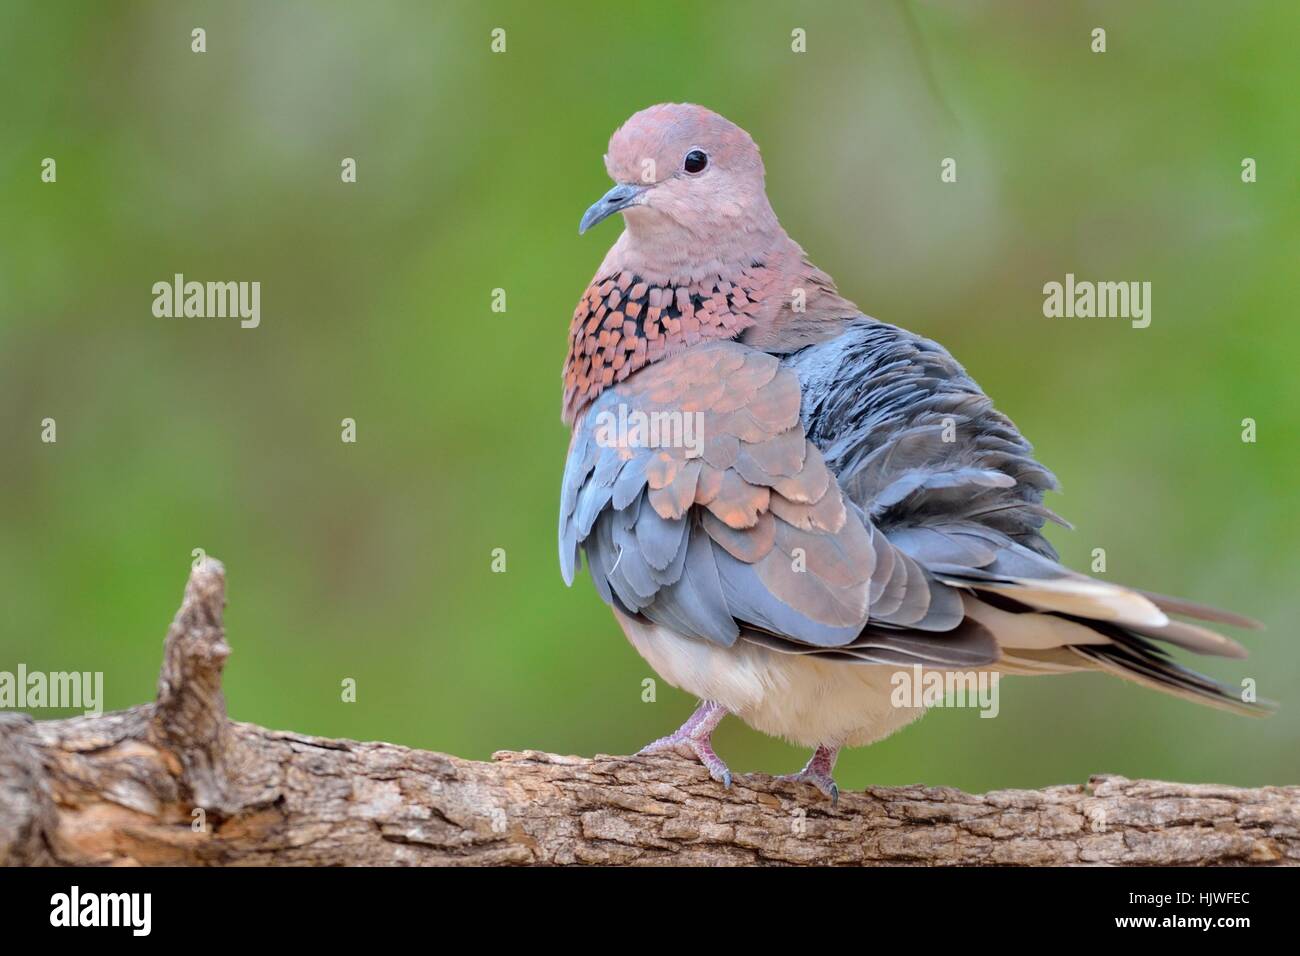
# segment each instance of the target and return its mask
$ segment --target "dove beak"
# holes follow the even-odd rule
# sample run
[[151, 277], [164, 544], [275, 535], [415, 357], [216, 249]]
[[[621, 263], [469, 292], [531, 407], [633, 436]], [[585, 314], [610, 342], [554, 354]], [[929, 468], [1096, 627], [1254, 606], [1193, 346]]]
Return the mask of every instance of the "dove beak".
[[631, 206], [637, 204], [647, 187], [624, 184], [619, 184], [612, 188], [586, 211], [579, 224], [579, 236], [606, 218]]

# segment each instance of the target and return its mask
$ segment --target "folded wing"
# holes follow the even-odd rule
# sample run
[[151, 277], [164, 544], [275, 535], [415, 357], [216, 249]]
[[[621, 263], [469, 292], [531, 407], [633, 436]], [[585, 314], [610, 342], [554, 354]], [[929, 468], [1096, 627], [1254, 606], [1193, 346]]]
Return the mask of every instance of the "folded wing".
[[1241, 712], [1258, 712], [1235, 691], [1176, 663], [1157, 641], [1204, 654], [1244, 658], [1241, 645], [1205, 627], [1170, 619], [1171, 614], [1242, 626], [1258, 626], [1242, 616], [1093, 579], [1063, 567], [1041, 531], [1048, 520], [1066, 524], [1042, 504], [1043, 493], [1056, 487], [1055, 477], [1033, 458], [1030, 445], [943, 347], [895, 327], [863, 319], [835, 339], [792, 355], [785, 363], [802, 379], [804, 427], [849, 497], [887, 540], [943, 585], [962, 590], [966, 619], [978, 621], [998, 642], [1000, 669], [1033, 674], [1096, 668], [1171, 693]]
[[944, 583], [880, 532], [838, 484], [802, 424], [799, 376], [772, 355], [730, 341], [700, 345], [642, 370], [595, 400], [575, 429], [563, 484], [559, 533], [562, 571], [570, 583], [583, 551], [596, 589], [609, 604], [685, 635], [727, 646], [742, 638], [791, 653], [812, 653], [861, 662], [977, 666], [997, 659], [996, 645], [978, 622], [966, 620], [959, 589]]

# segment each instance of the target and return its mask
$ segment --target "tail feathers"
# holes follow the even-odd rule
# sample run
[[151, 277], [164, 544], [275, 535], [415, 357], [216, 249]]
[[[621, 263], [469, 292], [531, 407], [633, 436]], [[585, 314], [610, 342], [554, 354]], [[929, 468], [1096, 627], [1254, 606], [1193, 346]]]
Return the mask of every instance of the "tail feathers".
[[1139, 627], [1164, 627], [1170, 618], [1152, 601], [1138, 592], [1081, 575], [1063, 575], [1058, 578], [983, 578], [973, 573], [963, 576], [939, 573], [935, 576], [945, 583], [1007, 597], [1033, 609]]
[[[972, 576], [948, 582], [963, 585], [973, 593], [967, 604], [967, 614], [982, 620], [996, 636], [1003, 655], [998, 667], [1010, 673], [1061, 673], [1080, 668], [1097, 669], [1159, 691], [1241, 714], [1264, 717], [1275, 707], [1271, 702], [1245, 700], [1240, 689], [1218, 682], [1175, 661], [1157, 641], [1202, 654], [1242, 659], [1248, 651], [1235, 641], [1205, 627], [1168, 618], [1170, 613], [1241, 626], [1260, 626], [1246, 617], [1178, 599], [1129, 589], [1079, 576], [1050, 579], [982, 580]], [[1054, 645], [1064, 654], [1050, 653]]]
[[1094, 667], [1143, 686], [1188, 700], [1246, 716], [1259, 717], [1268, 716], [1276, 706], [1270, 700], [1246, 701], [1239, 691], [1183, 666], [1170, 658], [1149, 642], [1139, 643], [1117, 643], [1102, 645], [1079, 645], [1069, 648], [1076, 654], [1090, 662]]
[[1247, 629], [1258, 630], [1263, 629], [1263, 624], [1256, 620], [1233, 612], [1194, 602], [1153, 592], [1140, 590], [1136, 591], [1163, 611], [1199, 620], [1226, 624]]
[[1081, 575], [1049, 579], [1011, 579], [991, 581], [972, 578], [940, 577], [947, 584], [972, 588], [984, 596], [994, 595], [1007, 600], [1021, 609], [1052, 613], [1087, 625], [1102, 621], [1197, 653], [1240, 659], [1248, 657], [1248, 651], [1237, 642], [1216, 632], [1198, 625], [1170, 619], [1167, 613], [1177, 613], [1202, 619], [1260, 627], [1258, 623], [1239, 615], [1197, 604], [1094, 580]]
[[1248, 658], [1248, 651], [1240, 643], [1209, 629], [1185, 622], [1170, 620], [1164, 627], [1149, 627], [1129, 626], [1131, 630], [1143, 636], [1166, 642], [1197, 653], [1240, 659]]

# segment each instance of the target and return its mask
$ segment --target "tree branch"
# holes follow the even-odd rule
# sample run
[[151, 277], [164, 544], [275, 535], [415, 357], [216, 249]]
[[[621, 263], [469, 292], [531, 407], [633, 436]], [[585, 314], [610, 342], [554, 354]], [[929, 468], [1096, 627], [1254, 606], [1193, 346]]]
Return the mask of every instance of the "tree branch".
[[489, 764], [387, 744], [317, 738], [228, 720], [220, 677], [229, 650], [222, 625], [224, 568], [210, 558], [193, 572], [166, 641], [157, 702], [102, 716], [35, 722], [23, 714], [0, 714], [0, 865], [177, 864], [188, 865], [489, 864], [1300, 864], [1300, 787], [1239, 788], [1094, 777], [1087, 785], [970, 795], [953, 789], [912, 786], [843, 794], [837, 808], [811, 788], [753, 774], [723, 791], [698, 765], [673, 757], [568, 757], [536, 752], [499, 752]]

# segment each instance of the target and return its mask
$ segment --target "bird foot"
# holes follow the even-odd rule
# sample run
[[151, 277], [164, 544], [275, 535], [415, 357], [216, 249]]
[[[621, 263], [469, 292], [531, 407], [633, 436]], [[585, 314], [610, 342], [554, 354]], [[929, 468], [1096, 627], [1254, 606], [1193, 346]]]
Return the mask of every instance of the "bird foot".
[[832, 776], [832, 772], [838, 749], [819, 746], [804, 768], [796, 773], [777, 776], [777, 780], [811, 784], [831, 799], [833, 808], [838, 803], [839, 789]]
[[726, 788], [730, 788], [732, 781], [731, 771], [712, 749], [710, 737], [712, 733], [727, 711], [719, 705], [711, 702], [704, 702], [679, 730], [652, 742], [638, 751], [638, 755], [672, 752], [696, 759], [704, 766], [712, 778]]

